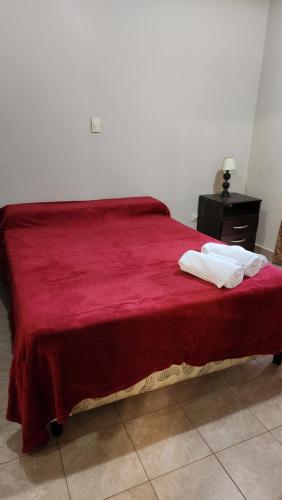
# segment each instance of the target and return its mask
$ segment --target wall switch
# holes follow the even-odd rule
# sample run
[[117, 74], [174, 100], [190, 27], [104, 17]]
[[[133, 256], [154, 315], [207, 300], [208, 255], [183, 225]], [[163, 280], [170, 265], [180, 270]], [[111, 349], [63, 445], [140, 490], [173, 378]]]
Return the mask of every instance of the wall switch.
[[92, 117], [91, 120], [91, 132], [94, 133], [98, 133], [102, 132], [102, 125], [101, 118], [99, 117]]

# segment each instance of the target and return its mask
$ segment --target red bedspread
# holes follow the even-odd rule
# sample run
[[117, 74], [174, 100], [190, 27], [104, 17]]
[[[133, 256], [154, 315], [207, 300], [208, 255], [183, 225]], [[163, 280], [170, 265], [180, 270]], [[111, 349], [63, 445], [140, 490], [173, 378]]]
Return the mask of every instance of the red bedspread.
[[14, 349], [11, 369], [7, 418], [22, 424], [23, 436], [23, 451], [28, 452], [47, 440], [46, 423], [55, 418], [61, 422], [65, 420], [74, 406], [83, 399], [104, 396], [132, 385], [153, 372], [184, 361], [193, 365], [202, 365], [210, 361], [256, 354], [282, 352], [282, 271], [268, 264], [255, 278], [247, 278], [236, 290], [218, 289], [213, 285], [180, 271], [177, 262], [186, 249], [200, 250], [201, 245], [211, 239], [173, 220], [164, 204], [151, 198], [122, 199], [82, 202], [14, 205], [5, 207], [0, 214], [6, 264], [9, 272], [14, 330]]

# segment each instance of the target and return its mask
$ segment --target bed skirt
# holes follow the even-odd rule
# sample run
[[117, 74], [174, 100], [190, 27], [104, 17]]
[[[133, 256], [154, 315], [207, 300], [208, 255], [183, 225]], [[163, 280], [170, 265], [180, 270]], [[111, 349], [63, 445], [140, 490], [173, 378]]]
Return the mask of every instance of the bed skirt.
[[185, 363], [178, 365], [174, 364], [164, 370], [155, 372], [140, 381], [136, 384], [124, 390], [116, 392], [105, 397], [92, 399], [85, 399], [76, 405], [73, 409], [70, 415], [85, 411], [123, 399], [150, 391], [157, 389], [183, 381], [187, 379], [197, 377], [231, 367], [258, 357], [256, 356], [249, 356], [245, 357], [211, 362], [199, 367], [189, 365]]

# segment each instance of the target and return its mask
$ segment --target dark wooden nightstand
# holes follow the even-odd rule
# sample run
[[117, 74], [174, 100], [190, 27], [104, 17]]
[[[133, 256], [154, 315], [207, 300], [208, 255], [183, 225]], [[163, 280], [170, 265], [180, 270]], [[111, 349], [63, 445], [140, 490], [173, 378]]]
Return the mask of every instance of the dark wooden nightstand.
[[238, 193], [231, 193], [230, 197], [221, 197], [220, 194], [199, 195], [198, 209], [197, 230], [203, 233], [229, 244], [238, 244], [249, 250], [253, 251], [255, 243], [257, 229], [259, 217], [260, 205], [262, 200]]

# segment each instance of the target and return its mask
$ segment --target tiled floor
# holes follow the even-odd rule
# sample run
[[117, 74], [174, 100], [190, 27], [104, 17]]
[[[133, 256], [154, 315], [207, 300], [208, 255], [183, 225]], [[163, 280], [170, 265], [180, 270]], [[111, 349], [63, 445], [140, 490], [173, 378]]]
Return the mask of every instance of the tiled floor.
[[6, 421], [5, 414], [7, 391], [8, 370], [11, 359], [7, 317], [4, 307], [0, 302], [0, 499], [100, 500], [108, 498], [119, 500], [237, 500], [244, 498], [257, 500], [282, 499], [282, 369], [272, 364], [270, 356], [214, 374], [205, 376], [74, 416], [66, 423], [63, 436], [59, 440], [51, 439], [48, 446], [29, 456], [21, 456], [21, 434], [19, 425]]

